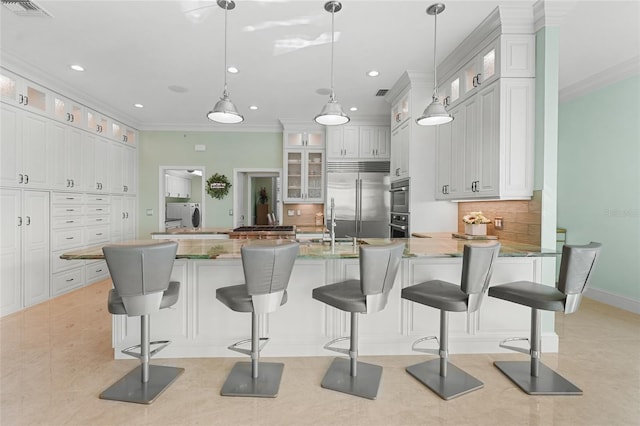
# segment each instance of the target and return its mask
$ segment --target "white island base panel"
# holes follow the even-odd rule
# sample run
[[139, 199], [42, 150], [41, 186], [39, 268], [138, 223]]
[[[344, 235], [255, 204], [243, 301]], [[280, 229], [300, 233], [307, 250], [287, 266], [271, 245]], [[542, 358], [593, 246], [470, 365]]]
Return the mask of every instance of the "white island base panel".
[[[173, 342], [154, 358], [207, 357], [238, 357], [236, 353], [226, 348], [233, 343], [250, 337], [251, 314], [232, 311], [215, 298], [216, 288], [243, 283], [243, 271], [240, 259], [218, 260], [194, 260], [178, 259], [174, 265], [172, 280], [181, 281], [179, 302], [172, 307], [151, 315], [151, 341], [168, 339]], [[331, 339], [349, 334], [349, 315], [312, 299], [312, 288], [359, 276], [359, 259], [299, 259], [295, 263], [288, 289], [288, 302], [262, 321], [261, 335], [271, 339], [260, 354], [264, 357], [308, 356], [335, 356], [334, 352], [323, 349], [323, 345]], [[439, 335], [439, 310], [400, 299], [401, 288], [432, 279], [460, 282], [462, 258], [404, 258], [385, 310], [374, 314], [359, 316], [359, 355], [402, 355], [417, 354], [411, 350], [412, 342], [421, 337]], [[506, 351], [498, 346], [499, 342], [510, 337], [530, 337], [530, 308], [486, 296], [480, 310], [472, 314], [453, 312], [449, 314], [449, 350], [451, 354], [468, 353], [497, 353]], [[542, 257], [500, 257], [495, 263], [491, 286], [521, 280], [541, 282]], [[124, 348], [139, 344], [140, 318], [113, 315], [113, 344], [116, 359], [130, 359], [120, 351]], [[558, 337], [554, 330], [554, 313], [542, 312], [542, 352], [558, 352]]]

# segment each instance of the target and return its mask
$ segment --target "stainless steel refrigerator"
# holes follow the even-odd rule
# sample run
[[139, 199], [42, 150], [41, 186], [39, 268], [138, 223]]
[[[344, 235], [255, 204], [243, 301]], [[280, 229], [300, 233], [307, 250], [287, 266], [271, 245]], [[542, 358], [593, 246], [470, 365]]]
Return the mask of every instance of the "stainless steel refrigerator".
[[390, 198], [390, 185], [389, 162], [329, 162], [327, 166], [327, 196], [325, 204], [325, 217], [330, 227], [331, 202], [333, 198], [336, 226], [336, 237], [385, 238], [389, 236]]

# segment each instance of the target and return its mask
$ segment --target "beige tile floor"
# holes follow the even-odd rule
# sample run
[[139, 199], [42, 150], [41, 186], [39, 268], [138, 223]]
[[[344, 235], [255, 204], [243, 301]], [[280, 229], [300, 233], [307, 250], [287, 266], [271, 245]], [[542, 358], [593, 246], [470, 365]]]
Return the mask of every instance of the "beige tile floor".
[[106, 310], [106, 296], [111, 282], [105, 281], [0, 319], [0, 425], [379, 425], [640, 425], [640, 316], [586, 299], [577, 313], [568, 316], [556, 315], [556, 328], [560, 338], [560, 354], [544, 354], [542, 360], [584, 389], [583, 396], [527, 396], [491, 365], [496, 359], [527, 359], [522, 354], [451, 355], [451, 361], [485, 382], [483, 389], [447, 402], [442, 400], [406, 373], [404, 367], [423, 360], [424, 356], [383, 356], [362, 358], [385, 367], [378, 400], [371, 401], [323, 389], [318, 385], [332, 357], [284, 358], [285, 368], [279, 396], [273, 399], [231, 398], [219, 396], [219, 391], [235, 359], [157, 359], [153, 363], [185, 367], [185, 373], [150, 406], [100, 400], [98, 394], [136, 365], [137, 360], [114, 360], [110, 342], [110, 316]]

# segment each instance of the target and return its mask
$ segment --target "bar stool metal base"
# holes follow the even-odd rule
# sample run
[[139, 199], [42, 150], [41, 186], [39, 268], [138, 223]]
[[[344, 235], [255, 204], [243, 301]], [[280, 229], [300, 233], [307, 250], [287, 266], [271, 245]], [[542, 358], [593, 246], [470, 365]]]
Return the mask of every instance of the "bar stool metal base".
[[526, 393], [533, 395], [582, 395], [583, 391], [551, 369], [540, 362], [539, 365], [538, 376], [531, 376], [531, 362], [527, 361], [495, 361], [494, 364], [497, 368]]
[[259, 377], [252, 379], [252, 366], [251, 362], [237, 362], [228, 376], [221, 390], [221, 396], [268, 397], [273, 398], [278, 395], [279, 388], [284, 367], [284, 363], [273, 363], [261, 362], [258, 364], [259, 368]]
[[143, 404], [151, 404], [164, 391], [184, 372], [184, 368], [171, 367], [154, 365], [149, 365], [149, 379], [146, 384], [142, 382], [142, 366], [139, 365], [106, 390], [99, 395], [100, 399], [111, 400]]
[[340, 358], [335, 358], [323, 379], [321, 385], [324, 388], [369, 399], [376, 399], [381, 381], [382, 371], [382, 367], [377, 365], [370, 364], [358, 361], [356, 369], [357, 373], [355, 377], [351, 376], [350, 359]]
[[440, 376], [440, 359], [434, 359], [407, 367], [406, 370], [411, 375], [445, 400], [449, 400], [481, 388], [485, 385], [482, 382], [452, 364], [447, 364], [447, 377]]

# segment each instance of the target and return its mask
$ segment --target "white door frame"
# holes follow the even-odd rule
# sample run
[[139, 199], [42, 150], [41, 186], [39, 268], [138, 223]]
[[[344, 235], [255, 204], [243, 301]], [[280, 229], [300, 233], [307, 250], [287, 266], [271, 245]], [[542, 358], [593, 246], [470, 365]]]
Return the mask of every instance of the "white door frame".
[[158, 179], [159, 196], [158, 219], [158, 231], [163, 232], [165, 231], [165, 210], [166, 184], [165, 175], [168, 170], [198, 170], [202, 171], [202, 177], [200, 210], [201, 226], [203, 229], [205, 226], [205, 192], [206, 170], [205, 166], [166, 165], [160, 165]]
[[[234, 184], [246, 179], [246, 185], [235, 184], [232, 186], [233, 192], [233, 214], [232, 225], [235, 229], [239, 221], [240, 215], [244, 215], [245, 220], [251, 216], [251, 177], [278, 177], [281, 184], [282, 182], [282, 168], [236, 168], [234, 171]], [[277, 208], [277, 215], [278, 221], [282, 221], [282, 187], [280, 187], [280, 193], [276, 194], [277, 200], [276, 204]]]

